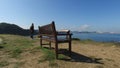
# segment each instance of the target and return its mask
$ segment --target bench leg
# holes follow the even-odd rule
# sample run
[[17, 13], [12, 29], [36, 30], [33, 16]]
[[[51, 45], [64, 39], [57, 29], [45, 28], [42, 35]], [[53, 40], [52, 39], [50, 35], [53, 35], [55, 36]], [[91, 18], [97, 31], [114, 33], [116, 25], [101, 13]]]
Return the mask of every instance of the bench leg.
[[55, 49], [56, 59], [58, 59], [58, 43], [55, 43]]
[[71, 40], [69, 43], [69, 55], [71, 58]]
[[51, 50], [51, 42], [49, 42], [50, 48]]
[[42, 48], [42, 39], [40, 39], [40, 45]]

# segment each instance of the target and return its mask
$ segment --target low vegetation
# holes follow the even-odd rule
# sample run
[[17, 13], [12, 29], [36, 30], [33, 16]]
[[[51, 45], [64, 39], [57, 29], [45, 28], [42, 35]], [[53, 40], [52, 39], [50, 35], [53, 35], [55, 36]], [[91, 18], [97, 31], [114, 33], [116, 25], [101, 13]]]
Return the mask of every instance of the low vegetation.
[[8, 65], [10, 64], [6, 61], [1, 61], [0, 63], [0, 67], [3, 67]]
[[40, 60], [39, 58], [38, 63], [45, 62], [45, 61], [49, 61], [49, 66], [53, 66], [51, 67], [56, 66], [57, 66], [57, 62], [56, 64], [55, 59], [56, 61], [55, 57], [55, 53], [51, 50], [45, 48], [41, 48], [41, 49], [44, 54], [41, 58], [40, 56]]
[[35, 42], [23, 36], [15, 35], [6, 35], [8, 34], [4, 35], [6, 34], [1, 34], [0, 37], [0, 39], [2, 39], [0, 46], [0, 66], [3, 67], [8, 65], [11, 64], [9, 60], [6, 59], [10, 59], [12, 58], [16, 59], [21, 58], [21, 54], [24, 52], [25, 52], [26, 49], [28, 49], [32, 48], [33, 44], [31, 43]]
[[[16, 35], [0, 34], [0, 40], [1, 38], [0, 45], [0, 68], [19, 68], [36, 68], [34, 67], [43, 68], [66, 68], [70, 67], [74, 68], [78, 67], [78, 66], [82, 68], [84, 66], [85, 68], [89, 68], [87, 67], [92, 66], [91, 68], [110, 68], [115, 67], [119, 68], [120, 66], [118, 65], [119, 63], [117, 57], [120, 54], [116, 54], [120, 52], [119, 45], [119, 43], [105, 43], [95, 42], [91, 40], [83, 40], [85, 41], [75, 38], [73, 38], [72, 44], [72, 48], [73, 54], [71, 58], [71, 60], [67, 60], [68, 58], [68, 56], [63, 54], [59, 54], [59, 60], [56, 60], [55, 58], [55, 54], [54, 49], [51, 49], [50, 51], [49, 47], [45, 46], [47, 48], [41, 48], [39, 45], [39, 39], [35, 37], [36, 38], [32, 40], [31, 38], [23, 36]], [[66, 44], [60, 44], [59, 48], [65, 48], [66, 46]], [[98, 61], [97, 57], [98, 58], [100, 58], [103, 60]], [[87, 63], [88, 59], [91, 63], [87, 64], [88, 62]], [[117, 56], [114, 56], [115, 58], [112, 57], [113, 55], [114, 54]], [[113, 52], [113, 54], [112, 54], [109, 52]], [[111, 64], [111, 66], [107, 65], [110, 64]], [[53, 46], [52, 46], [53, 48], [55, 47]], [[91, 60], [95, 59], [94, 60], [94, 61]], [[101, 64], [102, 63], [104, 64]], [[93, 65], [90, 65], [91, 64]]]

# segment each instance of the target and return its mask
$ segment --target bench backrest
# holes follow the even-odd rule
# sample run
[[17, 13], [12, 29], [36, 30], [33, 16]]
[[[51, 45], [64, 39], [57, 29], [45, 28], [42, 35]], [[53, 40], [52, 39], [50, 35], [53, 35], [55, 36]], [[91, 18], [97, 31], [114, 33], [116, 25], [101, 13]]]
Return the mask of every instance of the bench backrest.
[[39, 34], [42, 35], [46, 35], [51, 36], [49, 35], [54, 36], [56, 36], [56, 30], [54, 21], [52, 21], [52, 23], [42, 26], [39, 26]]

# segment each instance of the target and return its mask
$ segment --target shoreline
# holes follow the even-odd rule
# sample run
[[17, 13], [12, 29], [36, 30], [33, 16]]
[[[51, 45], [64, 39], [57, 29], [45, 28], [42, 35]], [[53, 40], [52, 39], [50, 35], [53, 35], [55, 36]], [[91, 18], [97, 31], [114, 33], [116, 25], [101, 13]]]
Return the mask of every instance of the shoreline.
[[90, 33], [73, 33], [73, 38], [77, 38], [81, 40], [89, 40], [87, 39], [92, 40], [98, 42], [120, 42], [120, 34], [104, 34]]

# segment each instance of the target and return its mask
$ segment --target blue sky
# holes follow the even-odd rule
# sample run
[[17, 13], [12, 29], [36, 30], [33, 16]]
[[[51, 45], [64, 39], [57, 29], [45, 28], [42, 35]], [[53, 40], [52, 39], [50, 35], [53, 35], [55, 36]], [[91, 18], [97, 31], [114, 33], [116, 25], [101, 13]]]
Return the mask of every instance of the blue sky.
[[50, 23], [52, 22], [50, 21], [55, 21], [56, 27], [58, 30], [62, 29], [66, 29], [82, 31], [92, 31], [109, 32], [115, 32], [120, 33], [120, 0], [0, 0], [0, 22], [4, 22], [16, 24], [23, 28], [27, 29], [30, 27], [31, 23], [34, 23], [36, 30], [39, 24], [40, 25], [44, 25]]

